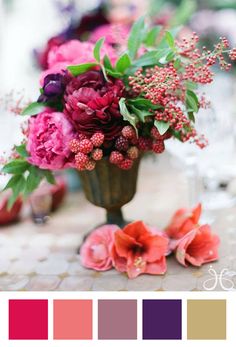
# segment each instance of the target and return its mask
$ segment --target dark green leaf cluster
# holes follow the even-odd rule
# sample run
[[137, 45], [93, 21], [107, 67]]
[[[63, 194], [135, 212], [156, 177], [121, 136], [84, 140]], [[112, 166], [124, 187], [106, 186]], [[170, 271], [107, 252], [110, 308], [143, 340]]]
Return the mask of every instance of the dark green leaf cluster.
[[20, 145], [15, 148], [20, 157], [16, 159], [13, 159], [6, 164], [2, 169], [3, 173], [12, 175], [4, 189], [12, 189], [12, 194], [8, 202], [8, 208], [11, 208], [16, 200], [19, 196], [28, 197], [39, 185], [42, 180], [45, 179], [51, 184], [55, 184], [55, 180], [52, 172], [48, 170], [43, 170], [37, 167], [30, 164], [27, 160], [28, 154], [24, 144]]

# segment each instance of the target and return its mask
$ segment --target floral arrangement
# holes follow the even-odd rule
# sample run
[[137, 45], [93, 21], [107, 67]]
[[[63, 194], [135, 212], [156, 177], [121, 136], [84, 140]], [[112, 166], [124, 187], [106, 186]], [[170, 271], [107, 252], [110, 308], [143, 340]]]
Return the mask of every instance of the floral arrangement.
[[169, 224], [163, 232], [156, 228], [145, 225], [142, 221], [137, 221], [127, 225], [122, 229], [115, 225], [105, 225], [93, 231], [87, 238], [81, 249], [81, 261], [84, 267], [90, 268], [99, 271], [105, 271], [114, 267], [117, 271], [127, 273], [129, 278], [134, 278], [144, 273], [155, 275], [163, 275], [167, 270], [166, 256], [174, 253], [177, 260], [180, 264], [186, 267], [190, 264], [198, 267], [206, 263], [214, 261], [218, 259], [218, 248], [220, 241], [217, 235], [213, 234], [209, 225], [200, 225], [199, 221], [201, 213], [201, 206], [200, 204], [191, 210], [187, 209], [181, 209], [176, 211]]
[[42, 179], [46, 178], [50, 183], [54, 182], [52, 171], [73, 168], [80, 170], [94, 170], [96, 163], [104, 158], [123, 170], [129, 170], [137, 158], [145, 152], [163, 153], [165, 147], [165, 141], [173, 137], [183, 142], [192, 141], [202, 149], [207, 142], [203, 135], [197, 133], [194, 123], [199, 107], [206, 107], [206, 100], [197, 90], [199, 85], [213, 82], [212, 65], [219, 62], [221, 69], [228, 70], [231, 66], [227, 59], [236, 60], [236, 49], [230, 49], [226, 38], [221, 38], [212, 51], [197, 48], [198, 37], [195, 33], [188, 39], [174, 37], [174, 32], [163, 30], [158, 26], [148, 27], [142, 16], [132, 27], [125, 43], [113, 45], [108, 43], [102, 38], [95, 43], [72, 40], [52, 49], [48, 55], [48, 69], [42, 73], [40, 81], [41, 86], [38, 100], [30, 104], [22, 111], [21, 115], [31, 116], [24, 131], [25, 139], [21, 145], [15, 147], [13, 158], [3, 168], [4, 173], [13, 174], [6, 187], [12, 189], [13, 193], [10, 204], [14, 202], [19, 194], [28, 195], [37, 187]]

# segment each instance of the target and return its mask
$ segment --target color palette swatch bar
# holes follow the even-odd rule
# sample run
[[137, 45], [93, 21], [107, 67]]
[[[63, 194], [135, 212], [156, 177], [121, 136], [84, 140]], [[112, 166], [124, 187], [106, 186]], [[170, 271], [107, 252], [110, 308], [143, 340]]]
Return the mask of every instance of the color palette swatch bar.
[[[181, 299], [128, 299], [56, 299], [52, 300], [40, 299], [10, 299], [8, 303], [9, 314], [8, 333], [9, 340], [49, 340], [48, 336], [55, 340], [91, 340], [95, 339], [102, 340], [183, 340], [183, 331], [187, 332], [187, 340], [226, 340], [227, 316], [226, 300], [211, 300], [187, 299], [184, 307]], [[49, 306], [52, 313], [50, 327], [54, 331], [49, 332]]]

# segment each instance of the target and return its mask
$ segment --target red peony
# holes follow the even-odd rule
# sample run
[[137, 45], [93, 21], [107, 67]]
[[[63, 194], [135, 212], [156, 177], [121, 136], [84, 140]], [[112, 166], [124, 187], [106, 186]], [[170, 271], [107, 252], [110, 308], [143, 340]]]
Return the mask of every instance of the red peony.
[[72, 122], [78, 132], [89, 137], [98, 132], [103, 132], [106, 141], [112, 140], [120, 134], [122, 128], [125, 124], [119, 109], [119, 101], [124, 92], [124, 85], [121, 80], [117, 79], [107, 82], [100, 71], [90, 71], [80, 75], [73, 79], [67, 86], [65, 96], [65, 113]]

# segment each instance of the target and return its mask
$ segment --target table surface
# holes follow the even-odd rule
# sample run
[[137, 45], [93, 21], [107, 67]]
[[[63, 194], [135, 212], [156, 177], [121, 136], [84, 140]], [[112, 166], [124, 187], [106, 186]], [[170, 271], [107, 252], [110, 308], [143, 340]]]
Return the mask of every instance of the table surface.
[[[214, 278], [209, 272], [210, 265], [218, 274], [225, 268], [231, 271], [230, 279], [234, 281], [236, 289], [236, 279], [233, 270], [236, 274], [236, 208], [225, 209], [214, 213], [213, 229], [221, 237], [220, 260], [211, 264], [205, 265], [200, 268], [192, 267], [185, 268], [176, 262], [173, 256], [168, 257], [167, 262], [168, 269], [165, 275], [156, 276], [148, 275], [143, 275], [131, 280], [124, 274], [119, 273], [114, 270], [103, 272], [96, 272], [82, 267], [77, 252], [78, 248], [87, 232], [104, 220], [104, 211], [88, 203], [82, 193], [69, 194], [63, 206], [55, 213], [51, 217], [47, 225], [41, 226], [34, 225], [26, 214], [19, 223], [9, 226], [0, 228], [0, 290], [42, 291], [58, 290], [66, 291], [187, 291], [204, 290], [204, 283], [209, 279], [208, 286], [214, 286], [214, 290], [223, 290], [221, 283]], [[142, 161], [139, 177], [137, 193], [133, 201], [124, 207], [125, 217], [131, 220], [142, 219], [150, 224], [161, 228], [165, 226], [173, 212], [178, 208], [186, 206], [187, 202], [187, 186], [184, 171], [172, 166], [169, 155], [160, 155], [157, 161], [149, 158]], [[225, 285], [230, 284], [222, 278]]]

